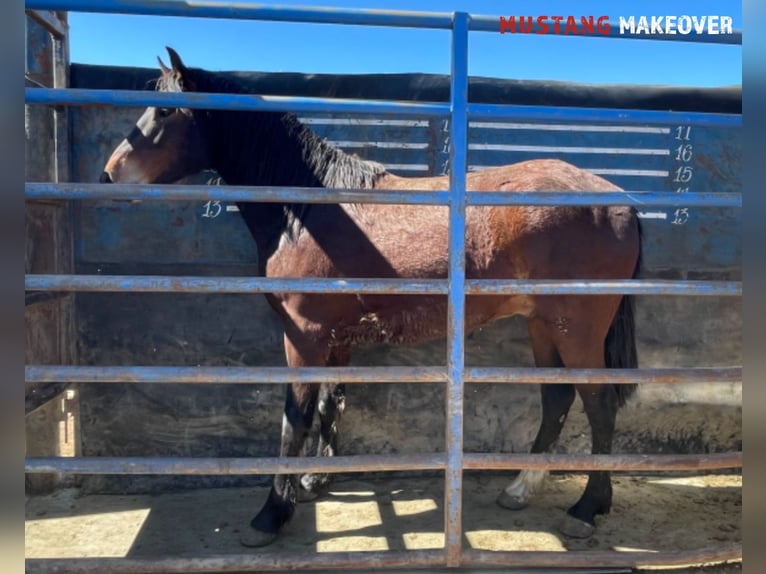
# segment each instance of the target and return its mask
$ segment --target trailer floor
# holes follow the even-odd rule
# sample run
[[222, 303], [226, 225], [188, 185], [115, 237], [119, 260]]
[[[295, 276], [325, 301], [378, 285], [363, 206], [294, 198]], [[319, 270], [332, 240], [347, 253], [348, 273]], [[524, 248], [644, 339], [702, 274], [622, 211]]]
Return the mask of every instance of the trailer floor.
[[[29, 497], [26, 504], [25, 546], [27, 558], [70, 557], [172, 557], [252, 552], [311, 552], [381, 550], [434, 549], [443, 546], [443, 480], [434, 478], [370, 480], [337, 480], [330, 493], [317, 501], [300, 504], [283, 537], [266, 549], [254, 550], [240, 546], [239, 535], [268, 493], [266, 488], [238, 488], [197, 490], [154, 495], [80, 495], [76, 489], [63, 490], [49, 496]], [[680, 477], [614, 476], [614, 505], [611, 514], [597, 519], [598, 532], [588, 540], [565, 539], [556, 529], [556, 522], [583, 491], [585, 475], [556, 475], [549, 478], [544, 489], [524, 511], [508, 511], [495, 505], [496, 495], [509, 481], [499, 476], [467, 475], [464, 484], [463, 524], [466, 547], [491, 550], [682, 550], [724, 546], [741, 542], [741, 474], [716, 474]], [[715, 568], [716, 574], [739, 572], [739, 563]]]

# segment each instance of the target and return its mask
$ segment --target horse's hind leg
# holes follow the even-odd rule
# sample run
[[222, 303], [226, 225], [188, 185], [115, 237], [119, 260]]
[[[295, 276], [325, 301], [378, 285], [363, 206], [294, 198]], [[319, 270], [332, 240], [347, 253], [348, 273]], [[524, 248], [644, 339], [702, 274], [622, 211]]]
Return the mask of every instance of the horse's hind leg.
[[[320, 389], [317, 409], [319, 414], [320, 423], [319, 436], [316, 455], [329, 457], [337, 455], [338, 428], [345, 405], [345, 384], [323, 384]], [[299, 496], [300, 501], [312, 500], [326, 491], [332, 481], [333, 474], [316, 474], [312, 473], [301, 476], [301, 490]], [[350, 360], [350, 354], [347, 348], [336, 347], [332, 350], [327, 366], [347, 366]]]
[[[605, 367], [604, 345], [607, 332], [620, 302], [620, 297], [599, 296], [559, 298], [559, 306], [548, 308], [548, 323], [551, 327], [551, 334], [565, 368], [590, 368], [601, 369]], [[592, 454], [611, 454], [618, 406], [618, 396], [614, 385], [575, 385], [581, 399], [591, 428]], [[568, 510], [568, 515], [559, 528], [567, 536], [583, 538], [592, 535], [595, 530], [595, 515], [608, 513], [611, 507], [612, 497], [611, 477], [609, 471], [590, 471], [586, 488], [579, 501]]]
[[[536, 437], [531, 449], [532, 453], [547, 453], [559, 437], [566, 418], [575, 396], [575, 388], [569, 384], [540, 384], [542, 414], [541, 423]], [[514, 510], [518, 510], [526, 507], [530, 495], [541, 488], [547, 473], [542, 470], [531, 470], [523, 469], [512, 483], [498, 494], [497, 503], [502, 507]], [[529, 318], [528, 326], [536, 367], [563, 367], [560, 356], [549, 334], [548, 328], [540, 318]]]
[[[254, 547], [267, 545], [274, 541], [293, 516], [299, 490], [298, 475], [275, 475], [269, 495], [264, 505], [250, 524], [250, 528], [240, 536], [242, 545]], [[283, 416], [280, 455], [284, 457], [299, 456], [311, 429], [319, 388], [319, 384], [301, 384], [295, 383], [288, 386]], [[324, 362], [326, 358], [315, 356], [315, 348], [299, 350], [285, 335], [285, 347], [288, 366], [315, 366]]]
[[[562, 532], [568, 536], [582, 538], [590, 536], [595, 530], [595, 514], [609, 514], [612, 501], [612, 489], [610, 471], [590, 471], [585, 491], [578, 502], [567, 511], [569, 516], [561, 525]], [[593, 454], [611, 454], [618, 407], [618, 399], [616, 391], [612, 385], [582, 385], [577, 387], [591, 428]]]

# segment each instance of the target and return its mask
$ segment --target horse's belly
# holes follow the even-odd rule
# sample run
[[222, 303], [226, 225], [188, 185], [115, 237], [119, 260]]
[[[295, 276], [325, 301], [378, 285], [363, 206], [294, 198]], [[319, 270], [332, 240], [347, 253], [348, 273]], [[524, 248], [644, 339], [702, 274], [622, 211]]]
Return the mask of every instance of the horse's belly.
[[[407, 304], [391, 306], [391, 301], [399, 298], [387, 298], [385, 306], [366, 305], [365, 310], [352, 321], [331, 327], [331, 340], [337, 345], [348, 346], [378, 344], [407, 345], [422, 343], [447, 336], [447, 297], [419, 296], [421, 297], [407, 297]], [[469, 332], [497, 319], [518, 315], [528, 316], [533, 310], [532, 298], [525, 296], [471, 296], [466, 299], [465, 314], [465, 331]]]

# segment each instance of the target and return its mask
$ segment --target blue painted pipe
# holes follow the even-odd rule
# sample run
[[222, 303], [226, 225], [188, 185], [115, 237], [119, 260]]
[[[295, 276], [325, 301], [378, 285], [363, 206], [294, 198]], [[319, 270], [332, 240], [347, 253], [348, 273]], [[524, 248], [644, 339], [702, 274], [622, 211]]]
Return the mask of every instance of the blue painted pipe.
[[97, 199], [142, 200], [224, 201], [233, 202], [247, 201], [256, 202], [341, 203], [366, 203], [432, 205], [448, 205], [450, 192], [414, 190], [409, 191], [354, 189], [334, 189], [303, 187], [257, 187], [241, 186], [124, 184], [54, 183], [44, 183], [26, 183], [25, 194], [26, 199]]
[[[200, 0], [182, 2], [171, 0], [114, 0], [107, 2], [103, 0], [26, 0], [25, 8], [35, 10], [59, 10], [81, 12], [136, 14], [148, 15], [292, 22], [426, 28], [433, 29], [448, 29], [452, 27], [453, 13], [362, 9], [341, 9], [329, 7], [304, 7], [270, 6], [237, 2], [219, 2]], [[590, 35], [586, 37], [658, 40], [685, 42], [725, 44], [742, 44], [742, 32], [735, 29], [732, 34], [720, 35], [699, 34], [694, 31], [684, 35], [650, 34], [620, 35], [618, 23], [609, 22], [610, 32], [606, 35]], [[469, 16], [469, 30], [500, 33], [500, 15], [473, 15]], [[583, 28], [578, 23], [577, 32], [572, 37], [583, 37]], [[539, 29], [535, 20], [533, 33]]]
[[[367, 279], [230, 277], [98, 275], [31, 274], [25, 276], [25, 290], [30, 291], [129, 292], [180, 293], [266, 293], [272, 292], [402, 294], [429, 295], [445, 295], [451, 282], [438, 279]], [[471, 295], [527, 294], [536, 295], [572, 294], [577, 295], [602, 294], [725, 296], [742, 296], [742, 282], [646, 280], [620, 280], [465, 280], [465, 293]], [[460, 297], [461, 290], [454, 290], [455, 303]]]
[[354, 113], [384, 114], [406, 116], [416, 116], [447, 117], [450, 107], [445, 103], [400, 102], [392, 101], [260, 95], [183, 92], [163, 92], [147, 90], [64, 89], [60, 88], [25, 88], [25, 99], [28, 104], [83, 105], [118, 105], [142, 107], [150, 106], [183, 107], [209, 109], [279, 111], [301, 113], [322, 113], [330, 111]]
[[[58, 365], [27, 365], [25, 369], [25, 383], [63, 383], [198, 384], [236, 384], [335, 383], [433, 384], [447, 382], [448, 370], [444, 367], [423, 367], [413, 366], [391, 367], [218, 367], [212, 366], [190, 367], [166, 366], [80, 366]], [[569, 383], [574, 384], [680, 384], [698, 382], [723, 383], [742, 382], [742, 367], [730, 367], [627, 369], [587, 369], [492, 367], [469, 367], [464, 370], [463, 378], [466, 383], [543, 384]]]
[[[104, 105], [188, 107], [212, 109], [288, 111], [298, 113], [324, 113], [328, 112], [382, 114], [386, 115], [444, 117], [449, 114], [449, 104], [393, 101], [275, 96], [263, 96], [248, 94], [216, 94], [206, 93], [115, 90], [44, 88], [25, 87], [25, 99], [28, 104], [73, 105]], [[509, 105], [501, 104], [468, 104], [468, 115], [471, 120], [489, 119], [495, 121], [509, 120], [589, 122], [628, 125], [657, 125], [680, 124], [693, 126], [738, 128], [742, 126], [742, 115], [648, 110]]]
[[[218, 201], [288, 202], [311, 203], [372, 203], [428, 205], [448, 205], [450, 200], [449, 191], [344, 190], [290, 187], [285, 188], [269, 187], [185, 185], [57, 183], [45, 182], [41, 183], [26, 183], [24, 196], [28, 199], [84, 199]], [[466, 192], [466, 205], [631, 205], [637, 207], [659, 206], [670, 207], [742, 207], [742, 195], [738, 193], [691, 192], [682, 194], [667, 192], [580, 192], [570, 193], [542, 191], [526, 192]]]
[[504, 120], [549, 121], [611, 123], [625, 125], [686, 125], [708, 127], [740, 128], [742, 124], [742, 116], [738, 114], [721, 114], [702, 112], [646, 110], [624, 109], [539, 106], [524, 105], [483, 104], [468, 104], [469, 119], [500, 121]]
[[464, 381], [465, 301], [464, 291], [465, 279], [466, 190], [468, 124], [467, 106], [468, 98], [468, 36], [469, 16], [464, 13], [456, 13], [454, 17], [451, 52], [450, 97], [451, 119], [449, 145], [450, 198], [449, 217], [449, 293], [447, 315], [447, 365], [448, 383], [445, 395], [447, 467], [445, 474], [444, 501], [444, 513], [445, 547], [447, 566], [454, 567], [459, 566], [462, 549], [462, 502]]

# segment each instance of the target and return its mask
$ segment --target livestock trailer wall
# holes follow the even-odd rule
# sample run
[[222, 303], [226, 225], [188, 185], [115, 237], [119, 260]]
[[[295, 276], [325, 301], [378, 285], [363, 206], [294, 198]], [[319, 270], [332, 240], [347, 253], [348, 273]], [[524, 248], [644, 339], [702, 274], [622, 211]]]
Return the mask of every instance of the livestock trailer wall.
[[[78, 404], [72, 391], [66, 392], [63, 384], [41, 384], [27, 386], [26, 449], [29, 456], [73, 455], [78, 453], [77, 425], [79, 421]], [[25, 310], [26, 339], [25, 360], [27, 364], [70, 364], [75, 362], [76, 342], [74, 331], [74, 298], [72, 294], [27, 293]], [[27, 200], [25, 214], [25, 273], [72, 273], [74, 266], [71, 204], [66, 200]], [[29, 182], [70, 181], [70, 136], [67, 111], [62, 108], [27, 106], [25, 110], [25, 177]], [[34, 13], [26, 19], [27, 50], [25, 64], [25, 82], [26, 86], [66, 87], [69, 80], [66, 23], [66, 13]], [[49, 490], [62, 484], [62, 478], [51, 475], [28, 475], [25, 480], [32, 491]]]
[[[261, 295], [79, 293], [76, 300], [77, 351], [82, 365], [178, 365], [283, 366], [281, 325]], [[82, 455], [145, 456], [277, 456], [284, 388], [273, 385], [150, 385], [91, 384], [80, 387]], [[741, 151], [738, 130], [681, 126], [641, 127], [598, 125], [564, 119], [556, 122], [472, 122], [469, 131], [469, 170], [541, 157], [557, 157], [600, 173], [629, 191], [740, 191], [739, 166]], [[254, 275], [256, 251], [233, 203], [210, 202], [82, 200], [73, 203], [75, 272], [87, 274], [216, 275]], [[643, 387], [637, 400], [618, 417], [617, 452], [723, 452], [741, 448], [740, 384], [707, 384]], [[638, 341], [641, 367], [731, 366], [741, 364], [739, 299], [727, 297], [650, 296], [638, 299]], [[642, 277], [739, 280], [741, 255], [739, 210], [728, 208], [680, 208], [642, 209], [644, 237]], [[437, 385], [372, 385], [351, 387], [341, 437], [341, 450], [344, 454], [441, 452], [444, 442], [443, 386]], [[468, 95], [472, 102], [740, 113], [740, 88], [702, 89], [582, 85], [473, 78]], [[344, 149], [381, 162], [400, 176], [442, 174], [448, 167], [448, 127], [443, 119], [367, 115], [303, 114], [315, 130]], [[465, 450], [476, 452], [527, 452], [539, 418], [538, 389], [525, 385], [482, 384], [466, 390]], [[448, 101], [449, 77], [420, 75], [338, 76], [243, 73], [238, 74], [263, 94], [433, 101]], [[117, 107], [77, 107], [72, 110], [72, 181], [95, 182], [111, 150], [130, 130], [142, 110]], [[467, 366], [533, 366], [524, 322], [507, 319], [471, 335], [466, 344]], [[109, 89], [150, 89], [158, 70], [71, 66], [71, 87]], [[87, 481], [94, 490], [152, 490], [181, 485], [262, 483], [264, 477], [101, 477]], [[409, 348], [365, 348], [352, 357], [355, 365], [440, 365], [445, 361], [445, 345], [443, 341]], [[559, 450], [585, 452], [590, 441], [587, 423], [578, 406], [569, 421]], [[206, 174], [194, 182], [205, 182], [216, 174]]]

